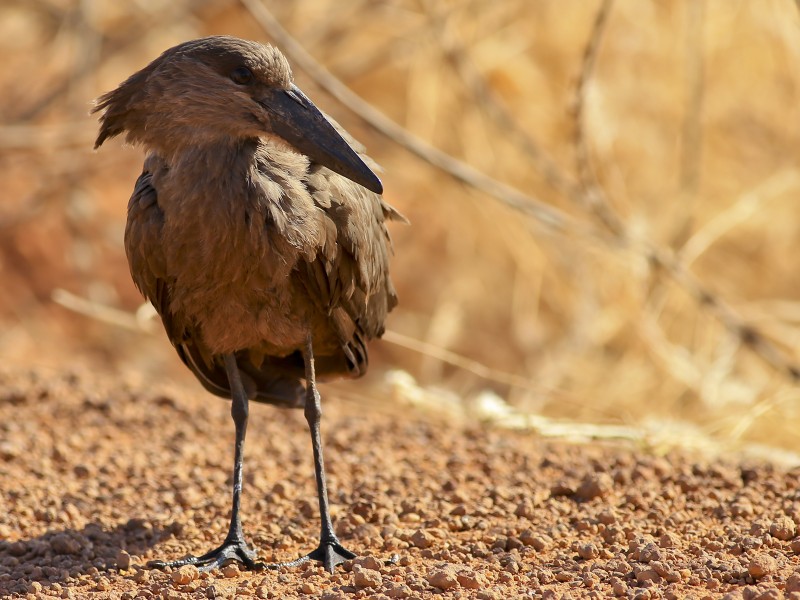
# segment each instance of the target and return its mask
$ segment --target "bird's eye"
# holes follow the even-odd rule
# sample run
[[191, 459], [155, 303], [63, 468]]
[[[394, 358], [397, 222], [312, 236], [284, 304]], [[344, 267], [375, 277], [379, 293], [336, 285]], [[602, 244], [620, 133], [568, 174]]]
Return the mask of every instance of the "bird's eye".
[[232, 71], [230, 75], [231, 80], [237, 84], [244, 85], [250, 83], [253, 78], [253, 73], [248, 67], [240, 66]]

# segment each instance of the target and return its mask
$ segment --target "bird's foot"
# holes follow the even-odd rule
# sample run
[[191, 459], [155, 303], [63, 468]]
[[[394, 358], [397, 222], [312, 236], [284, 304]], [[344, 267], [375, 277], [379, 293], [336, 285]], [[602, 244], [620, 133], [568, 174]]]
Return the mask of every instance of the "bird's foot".
[[200, 556], [191, 556], [174, 561], [149, 561], [148, 566], [152, 568], [162, 569], [168, 567], [176, 569], [186, 565], [194, 565], [201, 571], [208, 571], [219, 568], [231, 561], [240, 563], [250, 570], [259, 570], [265, 567], [264, 563], [255, 561], [256, 552], [249, 549], [244, 541], [226, 540], [221, 546]]
[[320, 561], [327, 572], [333, 574], [336, 566], [348, 560], [355, 558], [357, 555], [344, 548], [336, 538], [328, 540], [323, 540], [317, 548], [308, 554], [292, 561], [287, 562], [270, 564], [266, 565], [267, 568], [274, 569], [296, 566], [312, 560]]

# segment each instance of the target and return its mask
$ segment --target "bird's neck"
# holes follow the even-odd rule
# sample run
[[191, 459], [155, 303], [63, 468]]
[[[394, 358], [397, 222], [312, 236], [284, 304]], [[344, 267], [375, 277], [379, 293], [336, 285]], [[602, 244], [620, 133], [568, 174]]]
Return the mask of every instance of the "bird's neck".
[[212, 181], [234, 177], [242, 173], [246, 173], [252, 163], [258, 144], [257, 139], [220, 138], [222, 139], [200, 140], [193, 144], [184, 144], [165, 153], [170, 169], [178, 173], [186, 173], [191, 177], [203, 179], [205, 183]]
[[153, 174], [153, 182], [158, 192], [158, 202], [164, 212], [168, 226], [175, 223], [175, 235], [186, 238], [186, 230], [193, 228], [223, 230], [233, 235], [245, 226], [249, 214], [254, 213], [256, 200], [252, 193], [249, 173], [252, 168], [257, 142], [224, 140], [190, 146], [184, 145], [171, 151], [164, 148], [154, 149], [151, 160], [160, 167]]
[[[165, 159], [165, 168], [160, 177], [153, 177], [159, 193], [159, 201], [168, 224], [175, 224], [175, 235], [183, 240], [189, 236], [184, 230], [191, 226], [199, 230], [212, 231], [239, 244], [252, 246], [251, 252], [260, 253], [264, 244], [284, 244], [295, 251], [315, 253], [322, 235], [322, 223], [319, 212], [305, 184], [309, 163], [307, 157], [267, 140], [257, 139], [232, 143], [204, 144], [185, 149]], [[293, 265], [294, 259], [284, 257], [283, 262]]]
[[213, 203], [227, 209], [221, 205], [228, 203], [242, 207], [248, 193], [247, 178], [253, 164], [258, 140], [220, 139], [189, 146], [183, 146], [169, 154], [166, 160], [171, 181], [179, 186], [189, 196], [202, 196], [213, 199]]

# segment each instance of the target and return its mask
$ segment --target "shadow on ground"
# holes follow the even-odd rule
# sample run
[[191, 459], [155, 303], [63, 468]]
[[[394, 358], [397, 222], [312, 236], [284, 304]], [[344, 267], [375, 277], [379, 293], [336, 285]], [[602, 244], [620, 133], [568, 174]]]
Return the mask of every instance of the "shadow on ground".
[[65, 529], [49, 531], [41, 536], [10, 542], [0, 540], [0, 595], [39, 592], [54, 588], [57, 593], [62, 584], [67, 584], [84, 575], [94, 576], [105, 571], [127, 569], [130, 564], [130, 555], [140, 555], [156, 544], [174, 533], [173, 527], [158, 528], [145, 519], [133, 518], [110, 530], [97, 523], [90, 523], [82, 529]]

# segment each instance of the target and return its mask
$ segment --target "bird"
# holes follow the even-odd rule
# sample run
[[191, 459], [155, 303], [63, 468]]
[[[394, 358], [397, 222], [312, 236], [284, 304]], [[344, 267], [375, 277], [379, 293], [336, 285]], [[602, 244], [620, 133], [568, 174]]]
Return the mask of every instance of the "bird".
[[[363, 376], [368, 366], [367, 342], [383, 335], [387, 314], [398, 304], [388, 269], [392, 248], [387, 222], [407, 220], [384, 200], [378, 166], [365, 153], [365, 149], [299, 90], [286, 57], [272, 45], [226, 36], [210, 36], [177, 44], [94, 102], [91, 113], [100, 113], [95, 149], [116, 135], [147, 152], [128, 204], [124, 243], [132, 279], [144, 297], [152, 303], [177, 354], [209, 393], [230, 400], [235, 432], [232, 503], [229, 530], [221, 545], [199, 556], [191, 555], [173, 562], [151, 561], [154, 568], [194, 565], [207, 571], [235, 561], [250, 569], [295, 565], [314, 559], [332, 574], [337, 565], [356, 556], [339, 542], [331, 520], [320, 430], [321, 398], [316, 382]], [[246, 541], [240, 513], [244, 448], [250, 400], [304, 411], [311, 436], [321, 526], [318, 546], [307, 554], [289, 562], [265, 564]]]

